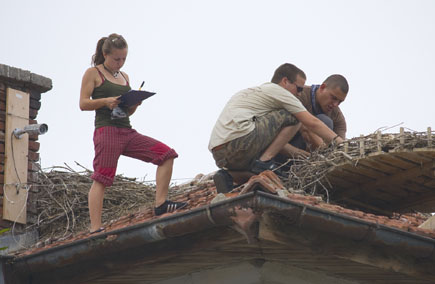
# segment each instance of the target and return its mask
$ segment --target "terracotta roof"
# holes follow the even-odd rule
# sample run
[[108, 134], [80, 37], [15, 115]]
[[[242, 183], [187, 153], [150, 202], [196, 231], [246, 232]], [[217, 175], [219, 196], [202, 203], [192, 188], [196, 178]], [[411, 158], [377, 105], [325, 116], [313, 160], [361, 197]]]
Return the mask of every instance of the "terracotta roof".
[[186, 200], [190, 207], [179, 212], [158, 217], [153, 216], [151, 207], [110, 222], [103, 233], [91, 234], [84, 231], [71, 238], [2, 259], [6, 283], [72, 283], [151, 283], [213, 268], [231, 265], [242, 261], [277, 262], [288, 267], [296, 267], [362, 283], [413, 283], [430, 284], [435, 278], [433, 268], [435, 264], [435, 236], [433, 232], [417, 228], [426, 218], [420, 214], [396, 215], [391, 217], [379, 216], [323, 202], [320, 197], [289, 193], [271, 172], [265, 172], [226, 195], [216, 193], [213, 183], [208, 179], [190, 186], [179, 194], [178, 200]]
[[[257, 176], [252, 177], [247, 183], [234, 190], [230, 193], [225, 194], [222, 199], [230, 200], [238, 196], [258, 189], [273, 194], [279, 194], [279, 196], [304, 205], [320, 209], [329, 212], [359, 219], [377, 225], [381, 225], [424, 236], [431, 238], [435, 238], [435, 232], [417, 227], [429, 218], [419, 213], [411, 214], [395, 214], [391, 217], [375, 215], [361, 211], [348, 209], [340, 206], [324, 202], [320, 197], [293, 193], [288, 192], [274, 173], [267, 171]], [[174, 200], [179, 201], [187, 202], [188, 206], [174, 213], [168, 213], [158, 217], [154, 216], [152, 208], [146, 208], [136, 213], [127, 215], [107, 223], [104, 231], [94, 234], [87, 232], [81, 232], [70, 238], [50, 244], [37, 244], [38, 247], [16, 253], [18, 257], [34, 254], [43, 251], [47, 249], [69, 244], [76, 241], [117, 230], [149, 222], [175, 214], [180, 214], [197, 208], [201, 208], [207, 206], [218, 196], [213, 182], [208, 179], [197, 184], [193, 181], [195, 185]]]

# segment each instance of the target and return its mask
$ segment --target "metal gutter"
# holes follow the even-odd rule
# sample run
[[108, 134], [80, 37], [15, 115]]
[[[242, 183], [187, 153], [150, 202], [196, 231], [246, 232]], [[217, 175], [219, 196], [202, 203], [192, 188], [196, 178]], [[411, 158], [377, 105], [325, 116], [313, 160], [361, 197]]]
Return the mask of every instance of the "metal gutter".
[[[362, 242], [378, 243], [393, 248], [404, 250], [416, 257], [431, 258], [435, 259], [435, 239], [410, 232], [408, 232], [380, 224], [375, 224], [371, 222], [354, 217], [330, 211], [301, 203], [297, 203], [287, 199], [261, 192], [257, 192], [258, 205], [263, 209], [268, 208], [275, 210], [280, 210], [299, 209], [299, 216], [295, 222], [300, 226], [324, 231], [335, 234], [339, 234], [347, 238]], [[325, 221], [324, 225], [320, 224], [319, 220]], [[338, 231], [337, 228], [344, 228], [347, 229]]]

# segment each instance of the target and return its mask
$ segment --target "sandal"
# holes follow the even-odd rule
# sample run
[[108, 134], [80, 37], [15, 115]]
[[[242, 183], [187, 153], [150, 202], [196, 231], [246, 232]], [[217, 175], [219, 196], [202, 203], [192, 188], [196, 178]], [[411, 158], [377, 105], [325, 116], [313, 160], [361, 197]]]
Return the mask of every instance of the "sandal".
[[94, 234], [99, 232], [103, 232], [101, 231], [105, 230], [105, 227], [102, 227], [98, 228], [98, 229], [94, 231], [90, 231], [90, 234]]
[[165, 213], [170, 213], [187, 206], [187, 203], [181, 202], [175, 202], [168, 200], [166, 200], [163, 204], [158, 207], [155, 207], [154, 210], [155, 215], [157, 216], [161, 215]]

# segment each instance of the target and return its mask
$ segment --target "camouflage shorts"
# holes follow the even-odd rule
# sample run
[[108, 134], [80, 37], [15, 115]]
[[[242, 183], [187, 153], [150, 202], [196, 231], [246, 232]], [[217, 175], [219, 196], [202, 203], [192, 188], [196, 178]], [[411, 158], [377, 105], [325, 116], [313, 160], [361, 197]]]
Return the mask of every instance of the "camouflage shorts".
[[291, 113], [283, 109], [277, 110], [260, 117], [255, 117], [255, 129], [246, 135], [231, 141], [226, 144], [218, 150], [212, 150], [212, 153], [218, 167], [233, 170], [249, 170], [253, 162], [261, 156], [261, 155], [272, 142], [283, 127], [295, 125], [299, 122]]

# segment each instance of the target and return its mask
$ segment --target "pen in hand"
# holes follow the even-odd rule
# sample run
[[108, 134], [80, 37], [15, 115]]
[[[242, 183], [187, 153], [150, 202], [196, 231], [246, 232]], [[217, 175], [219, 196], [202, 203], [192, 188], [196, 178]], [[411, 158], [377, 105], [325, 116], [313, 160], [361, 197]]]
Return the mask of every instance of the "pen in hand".
[[[140, 86], [139, 88], [139, 92], [141, 89], [144, 85], [145, 81], [143, 81]], [[142, 104], [142, 102], [139, 102], [136, 106], [136, 107]]]

